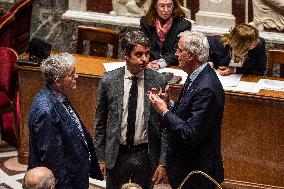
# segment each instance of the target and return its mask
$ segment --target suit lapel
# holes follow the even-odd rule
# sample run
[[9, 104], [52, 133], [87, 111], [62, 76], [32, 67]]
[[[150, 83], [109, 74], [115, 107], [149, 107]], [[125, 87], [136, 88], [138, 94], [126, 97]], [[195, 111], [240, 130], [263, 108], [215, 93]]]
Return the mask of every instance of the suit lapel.
[[[76, 122], [72, 120], [70, 116], [67, 111], [63, 105], [56, 97], [54, 93], [53, 93], [51, 88], [47, 86], [45, 86], [45, 91], [46, 89], [47, 94], [52, 101], [52, 102], [55, 106], [58, 111], [57, 111], [62, 119], [63, 119], [64, 123], [64, 128], [62, 129], [66, 129], [74, 133], [77, 137], [83, 144], [83, 145], [87, 147], [85, 143], [85, 140], [81, 134]], [[75, 111], [75, 109], [71, 106], [79, 119], [80, 123], [81, 123], [82, 127], [84, 126], [78, 115]]]
[[[116, 89], [115, 93], [117, 101], [117, 113], [119, 116], [119, 123], [121, 123], [122, 118], [123, 106], [124, 88], [124, 83], [125, 67], [118, 69], [118, 73], [116, 78], [112, 79], [113, 83], [113, 88]], [[113, 92], [112, 90], [111, 92]]]
[[150, 109], [151, 105], [149, 100], [148, 99], [147, 93], [153, 86], [154, 85], [153, 78], [152, 74], [150, 73], [148, 69], [145, 69], [144, 74], [144, 112], [145, 118], [144, 116], [145, 122], [146, 123], [147, 123], [149, 119], [150, 111]]
[[[181, 104], [182, 106], [183, 102], [187, 102], [196, 89], [197, 89], [198, 85], [203, 77], [205, 77], [202, 75], [207, 74], [209, 68], [210, 70], [211, 68], [208, 64], [199, 74], [194, 80], [191, 85], [188, 89], [186, 93], [179, 103], [180, 106]], [[182, 96], [182, 93], [181, 94]]]
[[[86, 140], [82, 134], [86, 135], [85, 134], [83, 130], [85, 129], [83, 129], [84, 125], [79, 116], [74, 108], [71, 104], [70, 102], [70, 105], [72, 108], [74, 112], [79, 120], [80, 124], [81, 124], [83, 133], [81, 133], [80, 129], [79, 129], [76, 121], [70, 118], [70, 117], [68, 113], [70, 124], [71, 128], [72, 126], [72, 130], [74, 133], [81, 141], [84, 145], [85, 146], [87, 147], [87, 144], [85, 142]], [[69, 127], [69, 124], [67, 124], [68, 125]]]

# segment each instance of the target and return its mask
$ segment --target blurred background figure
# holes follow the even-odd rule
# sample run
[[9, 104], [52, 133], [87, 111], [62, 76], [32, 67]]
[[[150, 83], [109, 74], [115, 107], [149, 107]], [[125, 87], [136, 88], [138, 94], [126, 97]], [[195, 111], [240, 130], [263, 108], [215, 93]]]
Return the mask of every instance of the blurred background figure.
[[246, 24], [241, 24], [236, 26], [232, 29], [230, 33], [222, 35], [212, 36], [208, 37], [210, 48], [210, 54], [209, 61], [213, 62], [215, 69], [216, 67], [221, 75], [229, 75], [233, 73], [249, 75], [264, 75], [265, 71], [266, 71], [267, 57], [265, 49], [265, 43], [264, 39], [259, 37], [259, 33], [257, 29], [250, 25]]
[[168, 66], [174, 65], [178, 65], [178, 61], [175, 54], [177, 47], [178, 39], [177, 37], [180, 32], [187, 30], [191, 30], [191, 22], [185, 18], [185, 13], [182, 8], [178, 0], [152, 0], [150, 7], [146, 15], [141, 18], [140, 23], [141, 29], [146, 35], [150, 40], [151, 45], [150, 56], [150, 61], [148, 67], [155, 69]]

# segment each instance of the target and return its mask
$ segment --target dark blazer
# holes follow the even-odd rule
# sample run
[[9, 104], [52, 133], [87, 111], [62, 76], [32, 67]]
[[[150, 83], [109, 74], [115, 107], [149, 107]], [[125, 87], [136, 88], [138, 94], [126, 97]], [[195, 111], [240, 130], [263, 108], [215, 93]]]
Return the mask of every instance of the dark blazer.
[[175, 54], [178, 47], [178, 38], [177, 36], [182, 32], [187, 30], [191, 30], [191, 22], [185, 18], [183, 17], [174, 17], [172, 25], [166, 36], [166, 39], [163, 44], [162, 49], [159, 44], [159, 40], [156, 31], [156, 27], [151, 26], [146, 23], [146, 20], [144, 15], [140, 20], [140, 25], [141, 29], [150, 40], [151, 46], [150, 52], [151, 58], [152, 60], [156, 60], [162, 58], [166, 61], [167, 65], [167, 66], [178, 65], [178, 62], [177, 57]]
[[[265, 47], [265, 42], [263, 38], [259, 38], [260, 40], [256, 47], [253, 49], [248, 51], [248, 56], [245, 61], [243, 65], [244, 66], [240, 68], [236, 67], [236, 73], [240, 74], [251, 75], [264, 75], [265, 71], [266, 71], [267, 57]], [[230, 52], [230, 48], [228, 45], [224, 46], [221, 41], [220, 36], [209, 36], [208, 39], [209, 44], [210, 48], [210, 54], [209, 61], [213, 62], [215, 66], [228, 66], [230, 62], [231, 58]]]
[[[98, 91], [95, 124], [94, 142], [97, 155], [100, 162], [105, 162], [108, 169], [114, 168], [118, 154], [121, 135], [121, 127], [123, 108], [124, 82], [125, 66], [112, 71], [104, 73], [101, 78]], [[165, 165], [166, 161], [166, 149], [167, 147], [166, 134], [165, 130], [159, 128], [160, 120], [159, 114], [152, 108], [147, 96], [147, 92], [152, 88], [166, 87], [165, 78], [157, 72], [150, 69], [145, 69], [144, 74], [144, 120], [145, 124], [147, 124], [148, 132], [148, 151], [151, 165], [153, 169], [159, 164]]]
[[[84, 139], [76, 125], [77, 123], [71, 119], [67, 111], [60, 101], [56, 97], [48, 85], [45, 85], [38, 93], [33, 100], [29, 113], [28, 123], [29, 127], [29, 161], [28, 169], [40, 166], [44, 166], [50, 169], [54, 173], [55, 177], [58, 181], [56, 187], [57, 189], [74, 188], [86, 189], [89, 188], [89, 175], [94, 178], [98, 179], [102, 179], [102, 177], [95, 154], [92, 140], [82, 121], [81, 123], [88, 146], [84, 141]], [[91, 155], [91, 161], [89, 161], [89, 151]]]
[[[215, 179], [220, 184], [224, 178], [224, 174], [221, 150], [221, 124], [224, 107], [224, 91], [220, 82], [213, 69], [208, 64], [200, 73], [189, 88], [185, 96], [180, 100], [172, 111], [168, 111], [163, 117], [162, 126], [166, 127], [168, 132], [168, 143], [167, 168], [169, 179], [172, 188], [177, 188], [181, 183], [188, 173], [194, 170], [199, 170], [206, 173]], [[202, 176], [192, 176], [183, 188], [200, 189], [214, 188], [211, 181]]]

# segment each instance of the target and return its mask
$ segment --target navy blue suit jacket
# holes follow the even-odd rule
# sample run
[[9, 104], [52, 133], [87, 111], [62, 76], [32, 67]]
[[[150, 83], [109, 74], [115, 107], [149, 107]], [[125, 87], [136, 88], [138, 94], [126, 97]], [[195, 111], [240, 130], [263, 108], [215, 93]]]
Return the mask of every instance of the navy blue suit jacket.
[[[167, 128], [168, 134], [168, 144], [167, 165], [169, 180], [172, 188], [177, 188], [181, 183], [188, 173], [194, 170], [199, 170], [208, 174], [218, 182], [222, 182], [224, 178], [224, 174], [221, 150], [221, 125], [224, 107], [224, 91], [220, 82], [213, 69], [208, 64], [199, 74], [187, 91], [185, 96], [177, 102], [175, 108], [164, 115], [162, 125]], [[192, 176], [186, 184], [184, 188], [197, 189], [201, 189], [214, 188], [211, 182], [201, 176]]]
[[[48, 85], [45, 85], [38, 93], [33, 100], [29, 113], [29, 162], [28, 169], [40, 166], [44, 166], [50, 169], [54, 173], [55, 177], [58, 181], [56, 187], [57, 189], [66, 188], [74, 188], [87, 189], [89, 186], [89, 176], [98, 179], [103, 179], [99, 169], [97, 159], [95, 155], [94, 148], [92, 140], [83, 123], [81, 123], [87, 145], [77, 126], [75, 121], [73, 121], [65, 108], [52, 91]], [[91, 161], [89, 161], [89, 151], [91, 155]]]
[[[267, 57], [265, 47], [265, 42], [263, 38], [259, 38], [260, 41], [254, 49], [248, 51], [248, 55], [242, 67], [238, 68], [236, 68], [236, 73], [238, 74], [253, 75], [261, 75], [261, 76], [265, 74], [267, 63]], [[229, 45], [224, 46], [221, 41], [219, 36], [209, 36], [208, 39], [209, 44], [210, 48], [210, 56], [209, 61], [212, 61], [216, 67], [221, 66], [228, 66], [231, 60], [230, 49]]]
[[160, 47], [159, 42], [159, 40], [156, 31], [156, 27], [150, 26], [146, 23], [146, 20], [144, 16], [142, 16], [140, 21], [140, 25], [141, 29], [150, 40], [151, 44], [150, 54], [152, 60], [156, 60], [162, 58], [166, 61], [167, 65], [167, 66], [178, 65], [178, 62], [177, 57], [175, 54], [178, 47], [178, 42], [179, 38], [177, 36], [182, 32], [187, 30], [191, 30], [191, 22], [183, 17], [176, 16], [173, 20], [173, 22], [171, 27], [166, 36], [166, 40], [164, 42], [162, 47]]

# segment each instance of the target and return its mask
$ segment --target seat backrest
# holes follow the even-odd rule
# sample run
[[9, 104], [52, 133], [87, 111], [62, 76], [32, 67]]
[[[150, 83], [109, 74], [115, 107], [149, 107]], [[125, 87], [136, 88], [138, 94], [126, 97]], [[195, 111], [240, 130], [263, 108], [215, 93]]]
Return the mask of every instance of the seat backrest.
[[77, 49], [77, 54], [83, 54], [83, 49], [84, 40], [89, 40], [90, 42], [89, 51], [88, 55], [94, 56], [107, 57], [110, 48], [110, 44], [112, 47], [111, 56], [109, 57], [113, 58], [117, 58], [118, 56], [118, 40], [119, 36], [117, 31], [112, 30], [98, 27], [84, 26], [78, 26], [78, 30]]
[[8, 12], [0, 18], [0, 46], [3, 47], [10, 47], [12, 46], [14, 42], [13, 33], [15, 21], [15, 15], [10, 12]]
[[15, 44], [11, 47], [16, 50], [18, 54], [22, 54], [23, 53], [28, 49], [28, 45], [30, 40], [30, 30], [32, 11], [32, 0], [21, 0], [15, 4], [9, 11], [15, 15], [15, 20], [14, 39]]
[[13, 49], [6, 47], [0, 47], [0, 83], [1, 89], [4, 89], [8, 96], [12, 98], [15, 94], [16, 84], [16, 72], [15, 65], [18, 58], [18, 54]]
[[269, 49], [268, 54], [268, 63], [267, 76], [272, 77], [273, 75], [273, 68], [275, 64], [279, 64], [280, 66], [280, 77], [284, 78], [284, 49]]

